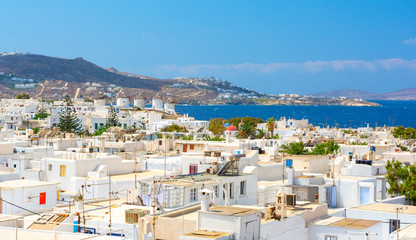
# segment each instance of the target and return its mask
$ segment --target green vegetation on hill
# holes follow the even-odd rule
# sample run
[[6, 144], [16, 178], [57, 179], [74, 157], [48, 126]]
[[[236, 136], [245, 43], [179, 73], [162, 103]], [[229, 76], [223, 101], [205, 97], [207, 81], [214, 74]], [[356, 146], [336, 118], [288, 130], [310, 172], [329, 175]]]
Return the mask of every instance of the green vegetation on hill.
[[416, 129], [410, 127], [406, 128], [405, 128], [402, 126], [397, 126], [392, 132], [392, 133], [395, 138], [408, 139], [416, 139]]
[[27, 93], [22, 93], [24, 94], [20, 94], [16, 96], [16, 99], [30, 99], [30, 95]]

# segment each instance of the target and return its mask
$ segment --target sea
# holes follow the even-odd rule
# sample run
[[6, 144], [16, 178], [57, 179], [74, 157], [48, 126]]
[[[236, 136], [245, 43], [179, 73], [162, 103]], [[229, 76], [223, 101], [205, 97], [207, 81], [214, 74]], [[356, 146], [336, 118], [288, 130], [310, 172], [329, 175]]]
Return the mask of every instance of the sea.
[[400, 126], [416, 128], [416, 101], [395, 101], [382, 100], [373, 102], [379, 103], [381, 107], [336, 106], [300, 106], [296, 105], [290, 106], [278, 106], [274, 105], [270, 106], [255, 105], [176, 105], [175, 111], [181, 114], [188, 114], [198, 120], [209, 120], [212, 118], [223, 118], [228, 119], [236, 117], [243, 117], [247, 116], [259, 118], [266, 120], [271, 117], [278, 119], [282, 117], [297, 119], [308, 119], [310, 123], [315, 126], [349, 128], [365, 127], [367, 124], [371, 127], [394, 126]]

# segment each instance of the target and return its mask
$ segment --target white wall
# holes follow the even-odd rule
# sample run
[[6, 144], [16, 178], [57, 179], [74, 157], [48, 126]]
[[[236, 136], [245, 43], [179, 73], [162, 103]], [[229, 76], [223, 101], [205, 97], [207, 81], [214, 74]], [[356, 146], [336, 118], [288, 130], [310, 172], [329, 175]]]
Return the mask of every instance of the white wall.
[[[4, 188], [1, 189], [1, 196], [4, 200], [34, 211], [42, 209], [52, 208], [56, 206], [57, 186], [54, 184], [50, 185], [46, 185], [33, 187], [26, 187], [6, 189]], [[7, 214], [14, 214], [24, 212], [25, 210], [18, 208], [7, 203], [3, 201], [1, 205], [2, 213]], [[46, 203], [41, 205], [39, 201], [39, 196], [41, 192], [46, 192]], [[19, 181], [26, 181], [24, 180], [16, 180]], [[29, 197], [33, 197], [30, 200]]]

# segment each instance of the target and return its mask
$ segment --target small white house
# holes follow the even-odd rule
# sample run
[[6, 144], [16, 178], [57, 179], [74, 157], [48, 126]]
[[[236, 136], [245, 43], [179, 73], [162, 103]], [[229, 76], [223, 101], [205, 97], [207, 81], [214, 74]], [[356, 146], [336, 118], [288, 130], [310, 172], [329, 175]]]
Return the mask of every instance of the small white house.
[[24, 212], [28, 209], [34, 211], [56, 207], [57, 193], [57, 183], [20, 179], [22, 180], [15, 180], [0, 182], [0, 193], [2, 200], [0, 204], [1, 213], [8, 214], [15, 214], [19, 213]]
[[[199, 230], [214, 231], [228, 233], [233, 233], [233, 238], [231, 239], [241, 240], [245, 239], [260, 240], [261, 211], [253, 209], [246, 208], [232, 207], [218, 206], [214, 206], [210, 208], [209, 207], [209, 211], [198, 211], [197, 228]], [[184, 239], [190, 239], [188, 238], [181, 238]]]

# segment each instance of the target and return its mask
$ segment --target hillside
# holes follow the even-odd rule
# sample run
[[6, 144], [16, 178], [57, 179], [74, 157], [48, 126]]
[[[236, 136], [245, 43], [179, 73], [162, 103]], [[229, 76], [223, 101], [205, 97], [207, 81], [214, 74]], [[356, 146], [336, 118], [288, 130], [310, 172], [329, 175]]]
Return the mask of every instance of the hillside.
[[129, 96], [133, 98], [140, 93], [147, 98], [153, 97], [158, 91], [163, 96], [170, 96], [181, 103], [185, 103], [204, 104], [208, 101], [212, 101], [222, 94], [240, 95], [243, 99], [247, 96], [260, 96], [264, 95], [251, 90], [236, 86], [227, 81], [216, 78], [192, 78], [160, 79], [136, 74], [121, 72], [112, 67], [105, 69], [81, 58], [67, 59], [46, 56], [34, 54], [16, 53], [0, 54], [0, 96], [4, 98], [13, 97], [24, 92], [28, 93], [32, 96], [45, 99], [57, 99], [67, 94], [74, 96], [79, 91], [79, 96], [92, 98], [101, 92], [109, 97], [114, 97], [122, 90]]
[[133, 76], [131, 77], [109, 71], [106, 70], [96, 65], [81, 58], [67, 59], [30, 54], [13, 54], [11, 55], [0, 55], [0, 72], [16, 75], [20, 78], [33, 79], [37, 81], [48, 80], [61, 80], [67, 82], [81, 83], [90, 82], [101, 82], [115, 84], [124, 87], [129, 87], [153, 90], [158, 91], [167, 83], [161, 80], [141, 78]]
[[401, 90], [384, 93], [378, 94], [355, 89], [346, 89], [326, 91], [326, 92], [314, 93], [308, 94], [312, 96], [323, 97], [331, 97], [339, 98], [337, 97], [358, 98], [372, 100], [416, 100], [416, 88], [406, 88]]

